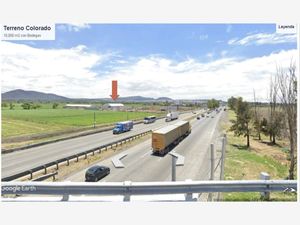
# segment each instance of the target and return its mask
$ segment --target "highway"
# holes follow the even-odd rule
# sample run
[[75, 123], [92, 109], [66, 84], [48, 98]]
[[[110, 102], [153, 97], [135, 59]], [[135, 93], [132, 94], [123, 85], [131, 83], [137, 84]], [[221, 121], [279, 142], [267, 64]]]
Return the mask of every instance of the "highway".
[[[85, 136], [75, 138], [32, 148], [2, 155], [2, 172], [1, 174], [2, 178], [39, 166], [49, 162], [81, 152], [127, 137], [149, 130], [158, 128], [166, 125], [167, 124], [171, 124], [176, 122], [176, 120], [168, 123], [163, 120], [165, 119], [161, 119], [151, 124], [140, 124], [134, 125], [134, 127], [131, 131], [113, 136], [112, 131], [108, 131]], [[180, 119], [184, 119], [192, 116], [194, 114], [190, 113], [181, 114], [179, 117]]]
[[[210, 166], [209, 146], [212, 140], [213, 140], [220, 135], [218, 125], [223, 112], [217, 114], [213, 111], [214, 118], [201, 118], [200, 120], [192, 119], [192, 133], [176, 146], [172, 151], [176, 152], [185, 157], [184, 166], [177, 167], [177, 180], [184, 180], [188, 179], [197, 180], [206, 180], [209, 178]], [[171, 181], [171, 155], [160, 156], [152, 155], [151, 146], [151, 138], [134, 146], [133, 147], [122, 152], [129, 154], [121, 160], [125, 167], [126, 168], [115, 168], [111, 161], [111, 158], [106, 159], [96, 164], [110, 167], [111, 171], [109, 175], [100, 180], [99, 182], [111, 182], [134, 181]], [[76, 171], [65, 179], [67, 181], [84, 181], [84, 179], [86, 168], [80, 171]]]

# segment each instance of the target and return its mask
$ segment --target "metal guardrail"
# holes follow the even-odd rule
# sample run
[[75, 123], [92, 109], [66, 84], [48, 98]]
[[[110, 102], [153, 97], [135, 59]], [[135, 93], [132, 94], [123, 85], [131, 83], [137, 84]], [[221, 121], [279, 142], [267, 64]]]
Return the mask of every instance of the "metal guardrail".
[[56, 176], [58, 174], [57, 170], [56, 172], [50, 173], [39, 177], [32, 180], [33, 181], [42, 181], [47, 179], [51, 177], [52, 177], [54, 182], [55, 178], [55, 174]]
[[153, 131], [150, 130], [134, 135], [103, 145], [75, 154], [44, 164], [25, 171], [6, 177], [2, 178], [2, 182], [5, 181], [11, 181], [29, 175], [31, 180], [34, 172], [37, 172], [43, 170], [46, 175], [47, 171], [48, 166], [49, 167], [56, 166], [56, 169], [58, 169], [60, 163], [67, 162], [67, 165], [69, 165], [70, 161], [76, 159], [77, 163], [79, 159], [79, 157], [85, 156], [85, 160], [87, 158], [88, 154], [93, 153], [94, 155], [97, 150], [100, 154], [102, 150], [103, 149], [107, 150], [110, 147], [121, 145], [126, 142], [129, 141], [134, 140], [139, 137], [143, 136]]
[[297, 190], [297, 180], [243, 180], [241, 181], [190, 181], [168, 182], [132, 182], [128, 181], [122, 182], [85, 183], [78, 182], [64, 183], [42, 182], [43, 183], [35, 182], [2, 182], [1, 187], [2, 195], [8, 195], [12, 194], [19, 195], [62, 195], [66, 201], [69, 195], [106, 195], [110, 196], [115, 195], [123, 195], [125, 199], [130, 200], [130, 196], [137, 195], [149, 195], [172, 194], [186, 194], [186, 200], [192, 200], [192, 194], [197, 193], [210, 192], [208, 193], [219, 192], [280, 192], [290, 190]]

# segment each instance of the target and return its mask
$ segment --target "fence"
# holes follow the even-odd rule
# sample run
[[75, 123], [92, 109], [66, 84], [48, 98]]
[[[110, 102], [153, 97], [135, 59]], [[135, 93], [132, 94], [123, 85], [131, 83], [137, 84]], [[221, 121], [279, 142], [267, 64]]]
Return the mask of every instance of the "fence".
[[75, 182], [70, 183], [36, 182], [2, 182], [1, 186], [2, 195], [40, 195], [63, 196], [63, 200], [68, 200], [70, 195], [111, 196], [124, 196], [123, 201], [130, 201], [130, 196], [141, 195], [185, 194], [185, 200], [189, 201], [193, 200], [193, 193], [200, 193], [205, 192], [209, 193], [218, 192], [277, 192], [297, 190], [297, 180], [244, 180], [242, 181], [192, 181], [170, 182], [132, 182], [128, 181], [122, 182], [85, 183]]
[[93, 148], [89, 150], [85, 151], [56, 160], [36, 167], [29, 170], [24, 171], [7, 177], [2, 178], [2, 181], [11, 181], [29, 175], [31, 180], [33, 177], [33, 173], [43, 170], [46, 175], [47, 173], [47, 168], [54, 166], [56, 166], [56, 169], [59, 169], [59, 164], [62, 163], [67, 162], [68, 166], [71, 160], [75, 160], [78, 162], [80, 157], [84, 156], [84, 159], [86, 159], [88, 155], [92, 153], [94, 155], [97, 150], [100, 154], [102, 150], [106, 150], [110, 147], [118, 147], [116, 146], [121, 145], [124, 143], [129, 142], [138, 138], [146, 135], [152, 131], [150, 130], [135, 135], [118, 140], [98, 147]]

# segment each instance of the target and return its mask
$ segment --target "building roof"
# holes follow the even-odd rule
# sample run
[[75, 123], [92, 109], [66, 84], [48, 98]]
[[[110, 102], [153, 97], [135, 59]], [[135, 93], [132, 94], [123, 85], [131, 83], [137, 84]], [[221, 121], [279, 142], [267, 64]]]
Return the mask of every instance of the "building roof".
[[121, 103], [108, 103], [107, 105], [111, 107], [122, 107], [125, 106]]
[[71, 107], [90, 107], [93, 105], [85, 104], [67, 104], [64, 106]]

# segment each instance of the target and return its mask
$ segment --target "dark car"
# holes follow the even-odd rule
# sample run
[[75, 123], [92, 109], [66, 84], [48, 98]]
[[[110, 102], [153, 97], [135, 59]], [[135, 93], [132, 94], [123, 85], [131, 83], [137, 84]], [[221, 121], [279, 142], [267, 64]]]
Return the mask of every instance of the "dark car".
[[198, 114], [197, 119], [197, 120], [201, 120], [199, 119], [201, 118]]
[[89, 181], [96, 182], [100, 179], [106, 176], [110, 173], [110, 168], [105, 166], [100, 166], [96, 165], [89, 168], [86, 172], [85, 177], [85, 181]]

